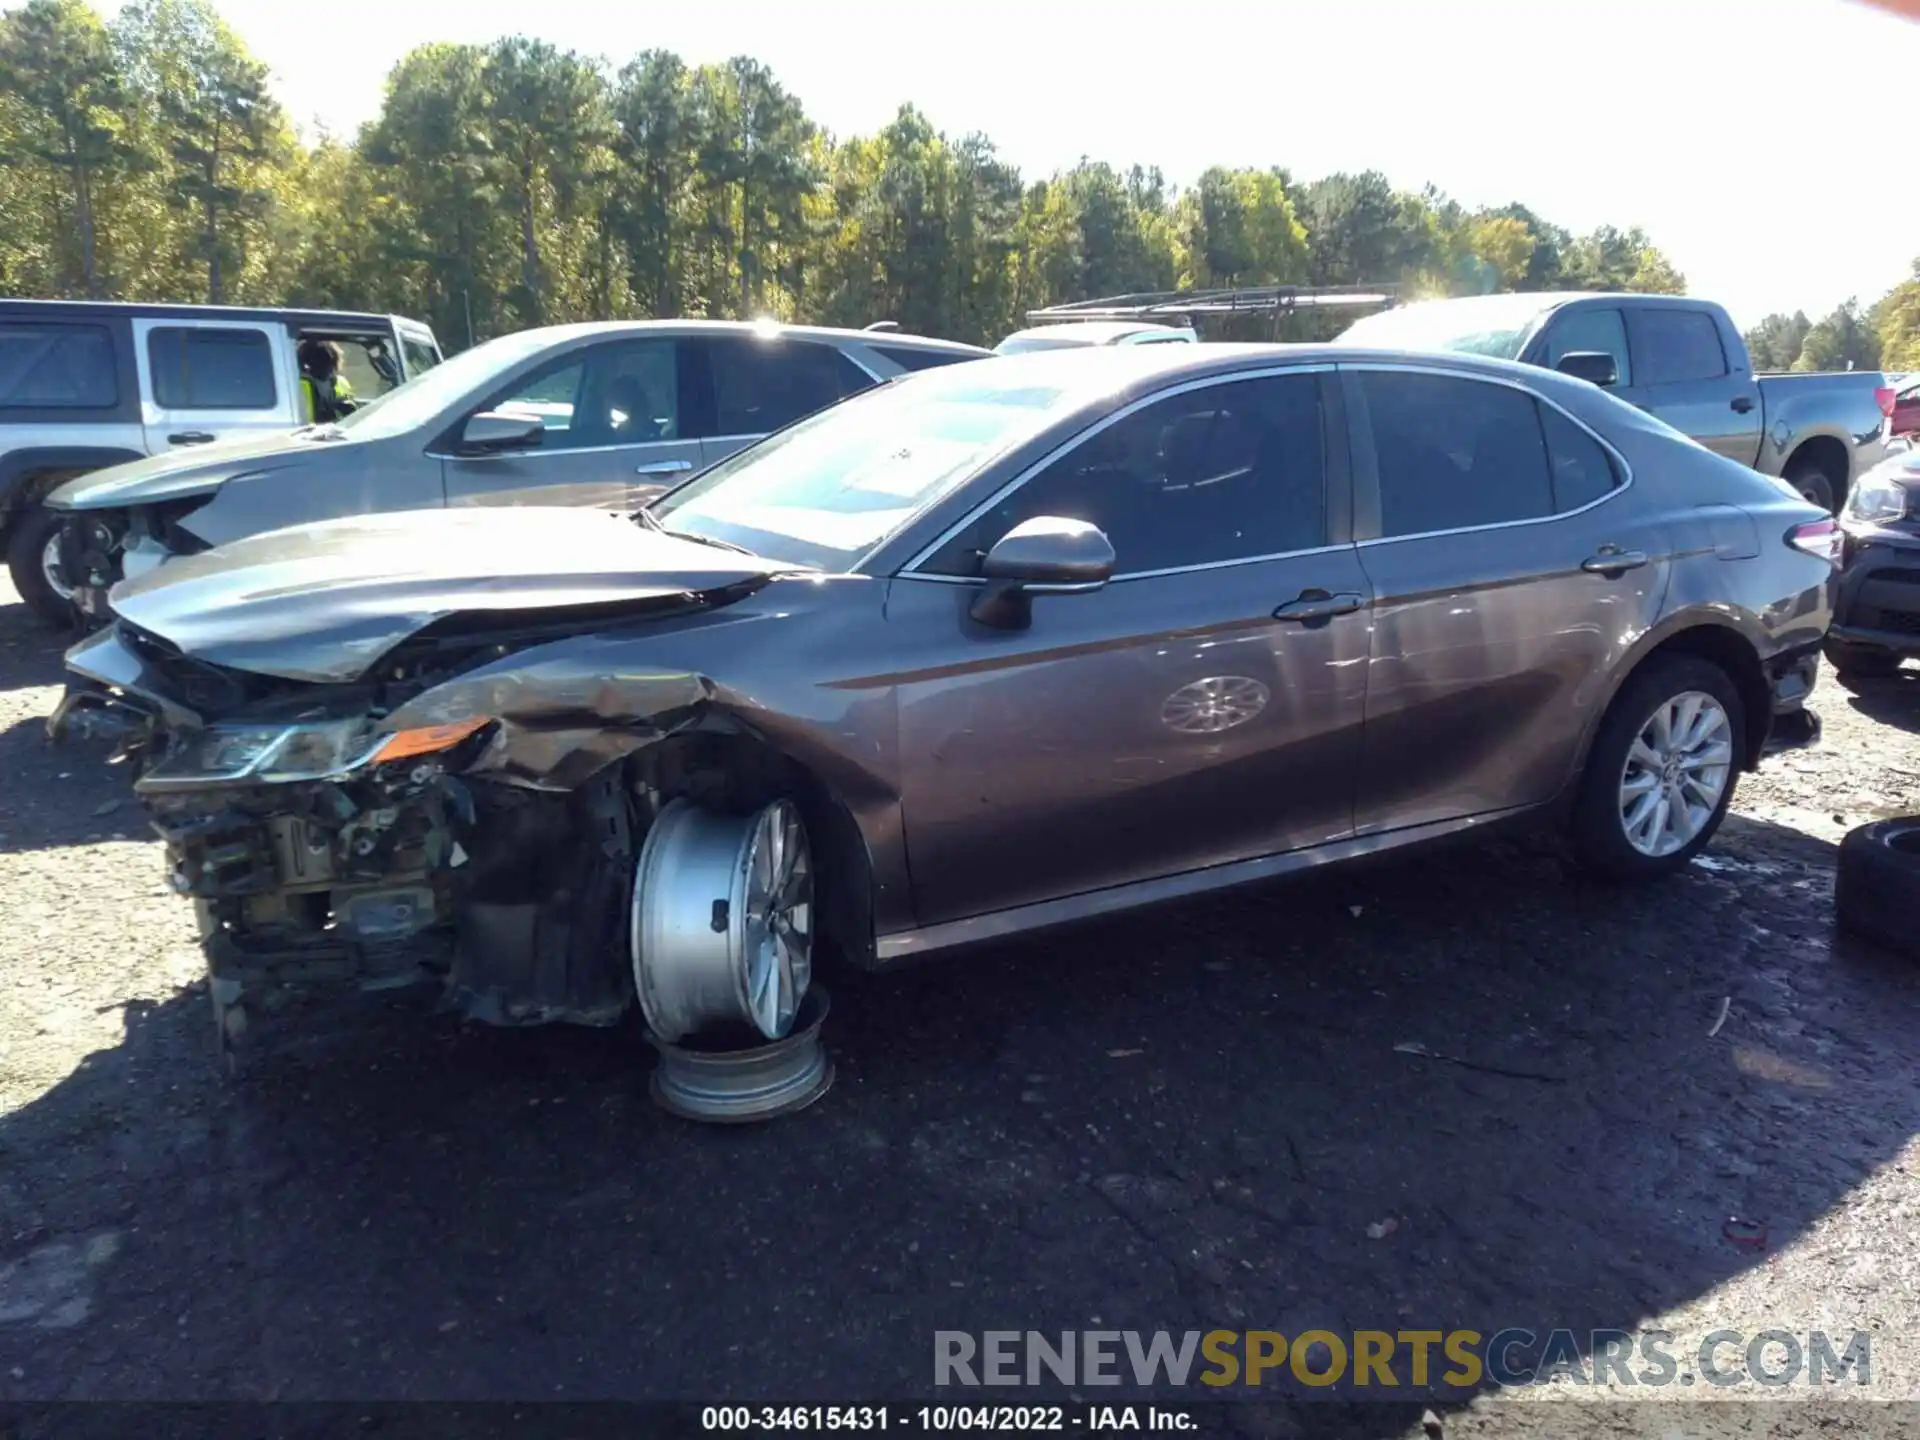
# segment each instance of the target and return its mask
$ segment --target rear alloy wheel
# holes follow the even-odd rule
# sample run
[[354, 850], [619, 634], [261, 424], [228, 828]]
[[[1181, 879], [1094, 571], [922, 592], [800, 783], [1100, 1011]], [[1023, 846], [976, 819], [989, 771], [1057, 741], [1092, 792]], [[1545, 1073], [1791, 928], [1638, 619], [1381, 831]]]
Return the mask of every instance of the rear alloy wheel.
[[69, 626], [75, 618], [74, 587], [67, 581], [60, 563], [60, 537], [64, 517], [37, 504], [16, 516], [7, 544], [7, 558], [11, 581], [23, 601], [41, 619], [55, 626]]
[[1836, 869], [1835, 906], [1839, 926], [1896, 953], [1920, 960], [1920, 931], [1914, 926], [1912, 898], [1920, 892], [1920, 816], [1869, 823], [1849, 831], [1841, 840]]
[[1713, 663], [1686, 655], [1654, 661], [1625, 684], [1603, 721], [1590, 754], [1575, 809], [1574, 837], [1583, 861], [1596, 872], [1615, 878], [1649, 878], [1679, 869], [1708, 844], [1729, 808], [1746, 743], [1739, 695], [1729, 677]]
[[631, 951], [636, 989], [648, 1024], [659, 1038], [670, 1043], [708, 1027], [746, 1027], [765, 1040], [779, 1040], [790, 1032], [812, 975], [814, 869], [806, 830], [797, 807], [789, 799], [776, 799], [748, 817], [718, 813], [680, 799], [667, 804], [653, 822], [637, 865], [631, 915]]

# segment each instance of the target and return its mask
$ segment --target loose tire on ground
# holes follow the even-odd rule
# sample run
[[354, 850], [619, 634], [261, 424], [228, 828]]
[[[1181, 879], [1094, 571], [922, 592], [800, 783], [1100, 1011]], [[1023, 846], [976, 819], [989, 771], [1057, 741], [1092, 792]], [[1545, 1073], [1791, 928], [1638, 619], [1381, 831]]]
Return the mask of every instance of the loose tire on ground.
[[1843, 837], [1839, 849], [1835, 890], [1836, 915], [1841, 928], [1906, 957], [1920, 960], [1920, 921], [1915, 912], [1920, 900], [1920, 817], [1906, 817], [1871, 823], [1851, 830]]
[[[1612, 880], [1646, 880], [1682, 870], [1712, 840], [1730, 805], [1746, 749], [1746, 717], [1737, 685], [1719, 666], [1696, 656], [1676, 654], [1653, 658], [1630, 678], [1615, 697], [1595, 737], [1575, 801], [1571, 829], [1575, 853], [1585, 868], [1595, 875]], [[1724, 784], [1715, 807], [1690, 841], [1668, 854], [1649, 855], [1634, 847], [1623, 824], [1621, 788], [1630, 750], [1657, 709], [1686, 694], [1703, 694], [1716, 701], [1729, 721], [1730, 758]]]
[[11, 579], [16, 591], [36, 616], [52, 626], [71, 625], [75, 612], [73, 604], [53, 587], [45, 570], [44, 559], [46, 548], [59, 532], [61, 518], [57, 513], [35, 504], [15, 517], [8, 534], [7, 561]]

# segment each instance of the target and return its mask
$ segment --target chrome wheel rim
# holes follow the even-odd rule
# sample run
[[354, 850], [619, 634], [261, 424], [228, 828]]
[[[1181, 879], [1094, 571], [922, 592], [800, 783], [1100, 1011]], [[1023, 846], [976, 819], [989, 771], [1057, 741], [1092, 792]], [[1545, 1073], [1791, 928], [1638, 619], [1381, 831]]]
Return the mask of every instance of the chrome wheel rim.
[[1656, 859], [1677, 853], [1697, 838], [1715, 816], [1725, 796], [1733, 774], [1733, 727], [1727, 711], [1714, 696], [1689, 690], [1659, 704], [1639, 730], [1629, 748], [1619, 783], [1619, 816], [1625, 838], [1636, 852]]
[[690, 1035], [744, 1029], [762, 1039], [777, 1040], [790, 1031], [811, 979], [813, 868], [803, 820], [791, 801], [777, 799], [749, 816], [715, 812], [677, 798], [662, 808], [649, 829], [636, 866], [630, 915], [630, 947], [636, 993], [651, 1029], [659, 1039], [673, 1044]]
[[808, 841], [795, 806], [784, 799], [766, 807], [756, 816], [745, 858], [745, 912], [742, 934], [743, 953], [736, 973], [741, 980], [741, 1007], [761, 1034], [773, 1039], [786, 1034], [810, 980], [812, 871]]
[[43, 548], [41, 562], [44, 577], [50, 589], [62, 600], [71, 601], [75, 595], [75, 588], [66, 582], [61, 564], [61, 541], [58, 532], [48, 538]]
[[1251, 678], [1238, 676], [1218, 676], [1198, 680], [1175, 690], [1163, 703], [1162, 722], [1171, 729], [1188, 733], [1215, 733], [1235, 727], [1251, 719], [1265, 707], [1270, 695], [1266, 686]]

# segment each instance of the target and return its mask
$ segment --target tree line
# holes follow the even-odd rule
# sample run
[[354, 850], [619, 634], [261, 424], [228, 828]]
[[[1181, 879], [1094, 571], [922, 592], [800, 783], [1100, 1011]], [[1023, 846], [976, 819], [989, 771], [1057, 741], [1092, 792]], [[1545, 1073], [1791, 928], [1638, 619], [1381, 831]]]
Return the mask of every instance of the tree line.
[[1786, 371], [1885, 369], [1893, 373], [1920, 370], [1920, 260], [1915, 261], [1909, 276], [1868, 308], [1852, 298], [1815, 323], [1803, 312], [1768, 314], [1746, 337], [1756, 369]]
[[[702, 315], [857, 325], [888, 318], [913, 331], [991, 344], [1044, 304], [1134, 291], [1257, 283], [1396, 284], [1412, 296], [1569, 288], [1682, 293], [1685, 280], [1639, 227], [1572, 233], [1520, 204], [1470, 210], [1436, 189], [1398, 190], [1376, 171], [1300, 180], [1284, 169], [1209, 169], [1190, 186], [1171, 185], [1156, 168], [1085, 162], [1042, 179], [1026, 179], [980, 134], [949, 138], [909, 104], [873, 136], [836, 137], [823, 130], [766, 67], [747, 57], [698, 67], [655, 49], [618, 66], [519, 36], [484, 46], [432, 43], [413, 50], [390, 73], [380, 114], [352, 137], [298, 138], [261, 65], [206, 0], [132, 0], [108, 23], [82, 0], [35, 0], [0, 17], [0, 294], [329, 306], [424, 317], [449, 349], [530, 325], [584, 319]], [[1882, 328], [1920, 320], [1920, 269], [1905, 301], [1809, 322], [1772, 316], [1754, 333], [1770, 363], [1897, 351], [1915, 340]], [[1290, 321], [1296, 339], [1345, 320], [1302, 315]]]

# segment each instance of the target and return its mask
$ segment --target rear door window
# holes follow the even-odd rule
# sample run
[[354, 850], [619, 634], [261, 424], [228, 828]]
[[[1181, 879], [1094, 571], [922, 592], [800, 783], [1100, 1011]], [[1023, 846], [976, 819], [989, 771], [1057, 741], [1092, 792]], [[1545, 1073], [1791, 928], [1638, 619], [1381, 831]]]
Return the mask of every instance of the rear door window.
[[165, 410], [269, 410], [278, 402], [271, 343], [265, 331], [251, 328], [158, 326], [148, 332], [148, 356], [155, 402]]
[[1634, 350], [1637, 362], [1638, 385], [1651, 386], [1712, 380], [1726, 376], [1730, 372], [1714, 318], [1701, 311], [1661, 307], [1648, 307], [1633, 310]]
[[1361, 371], [1358, 376], [1369, 414], [1376, 456], [1383, 537], [1408, 536], [1536, 519], [1555, 513], [1554, 488], [1545, 441], [1533, 396], [1517, 387], [1467, 378], [1401, 371]]
[[0, 323], [0, 408], [111, 409], [119, 403], [112, 339], [107, 327], [87, 324], [43, 323]]
[[724, 337], [707, 342], [714, 405], [713, 436], [763, 436], [877, 383], [834, 347], [808, 341]]

